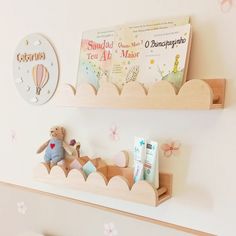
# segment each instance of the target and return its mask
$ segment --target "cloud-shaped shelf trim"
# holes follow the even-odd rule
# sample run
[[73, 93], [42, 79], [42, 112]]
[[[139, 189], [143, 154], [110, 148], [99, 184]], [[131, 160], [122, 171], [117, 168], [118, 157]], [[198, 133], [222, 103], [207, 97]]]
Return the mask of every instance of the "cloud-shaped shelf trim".
[[86, 83], [79, 85], [77, 91], [72, 86], [67, 84], [59, 90], [57, 98], [57, 103], [64, 106], [85, 107], [119, 108], [136, 108], [159, 109], [203, 109], [220, 108], [224, 106], [225, 79], [215, 79], [205, 80], [193, 79], [193, 80], [186, 81], [177, 94], [171, 83], [163, 80], [155, 83], [146, 90], [144, 86], [138, 82], [130, 82], [124, 85], [123, 89], [120, 91], [117, 86], [109, 82], [103, 82], [97, 91], [92, 85]]
[[156, 206], [171, 197], [172, 179], [172, 175], [170, 174], [160, 173], [160, 187], [157, 191], [152, 185], [145, 181], [140, 181], [136, 183], [131, 187], [128, 181], [125, 177], [121, 176], [116, 176], [112, 177], [109, 181], [102, 173], [98, 172], [93, 172], [86, 178], [85, 174], [82, 171], [75, 169], [70, 170], [68, 174], [59, 166], [55, 166], [49, 171], [45, 164], [41, 163], [35, 168], [34, 175], [36, 180], [48, 183], [60, 185], [60, 186], [73, 189], [75, 190], [84, 191], [116, 198], [152, 206]]

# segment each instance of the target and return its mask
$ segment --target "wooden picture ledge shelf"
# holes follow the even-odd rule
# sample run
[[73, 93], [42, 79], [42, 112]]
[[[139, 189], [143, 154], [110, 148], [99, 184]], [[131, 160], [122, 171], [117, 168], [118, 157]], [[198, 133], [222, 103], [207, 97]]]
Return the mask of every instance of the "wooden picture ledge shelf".
[[223, 108], [224, 104], [226, 80], [224, 79], [208, 79], [206, 80], [194, 79], [186, 82], [180, 89], [178, 93], [176, 92], [174, 87], [168, 81], [161, 81], [157, 82], [148, 89], [148, 92], [143, 86], [143, 85], [137, 82], [130, 82], [124, 85], [123, 89], [121, 91], [113, 84], [109, 82], [103, 82], [97, 91], [91, 84], [82, 84], [78, 86], [77, 91], [73, 86], [68, 84], [59, 89], [56, 100], [56, 103], [63, 106], [80, 107], [114, 108], [124, 108], [147, 109], [210, 109]]
[[172, 174], [160, 173], [159, 175], [160, 189], [155, 189], [152, 185], [145, 181], [140, 181], [134, 184], [133, 181], [133, 168], [122, 168], [120, 167], [107, 165], [106, 167], [102, 167], [102, 172], [98, 171], [92, 173], [86, 178], [85, 174], [81, 170], [75, 169], [67, 171], [60, 166], [55, 166], [50, 169], [44, 163], [40, 163], [34, 170], [34, 178], [38, 181], [54, 184], [64, 187], [69, 188], [76, 190], [83, 191], [107, 196], [111, 197], [143, 204], [152, 206], [156, 206], [170, 198], [172, 194]]

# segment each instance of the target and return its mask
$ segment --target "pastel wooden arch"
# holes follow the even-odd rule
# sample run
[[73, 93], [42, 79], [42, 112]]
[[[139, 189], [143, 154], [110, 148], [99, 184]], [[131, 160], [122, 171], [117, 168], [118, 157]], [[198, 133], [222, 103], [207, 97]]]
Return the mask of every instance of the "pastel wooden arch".
[[83, 189], [82, 187], [85, 185], [86, 181], [86, 175], [81, 170], [75, 169], [71, 169], [73, 170], [70, 170], [67, 176], [66, 181], [67, 186], [71, 188], [79, 189]]
[[180, 89], [178, 95], [178, 100], [179, 106], [183, 105], [185, 109], [189, 109], [193, 108], [198, 109], [209, 109], [212, 107], [213, 101], [213, 91], [211, 87], [204, 81], [195, 79], [196, 80], [191, 80], [186, 82]]
[[107, 195], [113, 197], [113, 198], [117, 198], [127, 200], [127, 197], [129, 194], [130, 193], [129, 184], [126, 178], [125, 178], [121, 176], [113, 176], [109, 181], [107, 187]]
[[49, 178], [51, 183], [59, 185], [64, 185], [66, 181], [66, 179], [67, 173], [65, 169], [64, 170], [61, 166], [55, 165], [57, 166], [53, 166], [50, 171]]
[[[130, 201], [136, 202], [144, 204], [153, 206], [157, 206], [157, 201], [158, 197], [156, 189], [146, 181], [139, 181], [133, 185], [131, 190], [130, 193]], [[141, 198], [137, 196], [142, 196], [142, 198]]]

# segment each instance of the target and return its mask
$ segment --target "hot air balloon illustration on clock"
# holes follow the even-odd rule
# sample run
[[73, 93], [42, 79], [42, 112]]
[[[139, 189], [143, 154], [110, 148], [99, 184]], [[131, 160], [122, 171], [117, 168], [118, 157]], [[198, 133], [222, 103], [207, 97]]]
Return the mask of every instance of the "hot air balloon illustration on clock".
[[33, 79], [36, 89], [36, 94], [39, 95], [40, 95], [40, 93], [42, 89], [46, 84], [47, 83], [49, 78], [49, 74], [46, 67], [45, 66], [41, 64], [37, 64], [37, 65], [33, 67], [32, 71], [32, 75]]
[[27, 101], [32, 104], [36, 105], [40, 105], [45, 103], [50, 100], [54, 94], [56, 90], [58, 82], [59, 71], [59, 67], [56, 53], [50, 42], [46, 38], [40, 34], [31, 34], [22, 39], [16, 49], [14, 56], [13, 70], [14, 76], [14, 81], [17, 89], [22, 97]]

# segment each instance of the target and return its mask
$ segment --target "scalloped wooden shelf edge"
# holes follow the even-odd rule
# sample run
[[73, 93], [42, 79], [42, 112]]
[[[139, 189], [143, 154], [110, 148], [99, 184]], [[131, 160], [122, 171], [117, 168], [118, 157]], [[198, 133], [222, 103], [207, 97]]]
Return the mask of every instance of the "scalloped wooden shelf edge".
[[56, 102], [58, 105], [75, 107], [88, 107], [111, 108], [126, 108], [149, 109], [210, 109], [223, 108], [224, 104], [226, 81], [225, 79], [208, 79], [206, 80], [194, 79], [186, 82], [180, 89], [178, 93], [177, 93], [172, 85], [166, 81], [161, 81], [157, 82], [152, 86], [150, 87], [148, 93], [146, 90], [139, 82], [130, 82], [124, 85], [123, 89], [120, 91], [114, 84], [107, 82], [103, 82], [97, 92], [91, 84], [81, 84], [76, 91], [72, 85], [67, 84], [58, 91], [56, 98]]
[[[73, 169], [67, 172], [60, 166], [54, 166], [50, 171], [44, 163], [40, 163], [34, 170], [34, 178], [39, 181], [52, 184], [56, 184], [63, 187], [70, 188], [75, 190], [84, 191], [107, 196], [124, 200], [143, 204], [152, 206], [156, 206], [172, 197], [172, 174], [162, 173], [159, 174], [159, 178], [160, 188], [156, 190], [152, 185], [145, 181], [140, 181], [134, 184], [131, 184], [132, 180], [130, 178], [133, 172], [132, 168], [123, 168], [112, 166], [107, 166], [107, 177], [99, 172], [94, 172], [90, 174], [87, 178], [81, 170]], [[118, 173], [124, 173], [124, 176], [116, 175]]]

